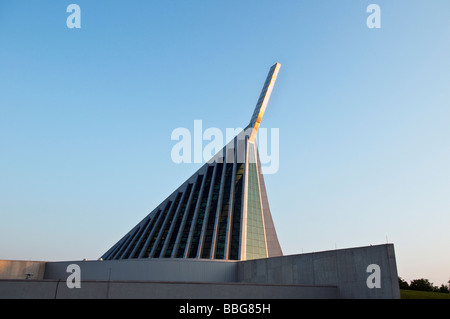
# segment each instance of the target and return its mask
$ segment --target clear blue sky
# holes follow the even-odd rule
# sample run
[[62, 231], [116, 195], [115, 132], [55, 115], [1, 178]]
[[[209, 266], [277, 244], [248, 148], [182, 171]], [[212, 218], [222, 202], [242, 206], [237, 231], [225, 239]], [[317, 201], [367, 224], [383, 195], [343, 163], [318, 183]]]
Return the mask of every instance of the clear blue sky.
[[[395, 246], [399, 276], [407, 280], [427, 278], [436, 285], [446, 283], [450, 276], [450, 6], [449, 0], [395, 1], [287, 1], [248, 0], [244, 1], [126, 1], [0, 0], [0, 259], [66, 260], [97, 259], [193, 173], [202, 164], [174, 164], [171, 159], [171, 132], [178, 127], [193, 129], [194, 120], [201, 119], [204, 127], [232, 128], [245, 126], [249, 121], [269, 68], [277, 61], [283, 65], [261, 127], [280, 129], [280, 168], [276, 174], [265, 176], [269, 199], [280, 242], [285, 255], [392, 242]], [[81, 6], [81, 29], [66, 28], [67, 6], [73, 2]], [[381, 7], [381, 29], [368, 29], [366, 7], [373, 2]]]

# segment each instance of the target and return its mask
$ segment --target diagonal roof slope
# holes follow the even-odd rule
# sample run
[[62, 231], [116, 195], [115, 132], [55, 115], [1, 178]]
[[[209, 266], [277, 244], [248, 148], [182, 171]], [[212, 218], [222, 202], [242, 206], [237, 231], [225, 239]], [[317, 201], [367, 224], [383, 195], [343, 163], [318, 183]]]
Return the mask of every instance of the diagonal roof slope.
[[249, 125], [209, 161], [204, 165], [104, 254], [101, 258], [105, 260], [145, 258], [195, 258], [237, 260], [244, 260], [277, 256], [282, 255], [270, 210], [255, 137], [281, 65], [277, 62], [270, 70]]

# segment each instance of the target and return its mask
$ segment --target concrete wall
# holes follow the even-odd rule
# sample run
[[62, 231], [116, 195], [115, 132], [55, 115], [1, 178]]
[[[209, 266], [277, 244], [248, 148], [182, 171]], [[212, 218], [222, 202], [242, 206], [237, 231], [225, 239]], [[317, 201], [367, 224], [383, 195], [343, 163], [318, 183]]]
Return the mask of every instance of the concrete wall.
[[[319, 285], [334, 285], [338, 287], [340, 298], [400, 298], [400, 294], [394, 248], [392, 244], [345, 249], [279, 257], [239, 262], [238, 267], [238, 282], [265, 283]], [[380, 278], [381, 288], [369, 288], [366, 281], [372, 272], [367, 272], [367, 267], [372, 264], [380, 265]]]
[[[400, 294], [394, 248], [392, 244], [335, 250], [246, 261], [219, 261], [188, 259], [153, 259], [131, 260], [50, 262], [45, 265], [44, 280], [0, 280], [0, 298], [207, 298], [283, 298], [400, 298]], [[2, 263], [6, 277], [13, 278], [15, 273], [18, 278], [32, 267], [37, 267], [39, 275], [44, 263]], [[78, 264], [81, 270], [81, 289], [67, 289], [66, 281], [70, 274], [66, 270], [69, 264]], [[367, 279], [373, 274], [367, 271], [367, 266], [377, 264], [380, 268], [379, 276], [380, 288], [368, 288]]]
[[335, 299], [338, 295], [337, 288], [331, 286], [325, 287], [289, 285], [249, 284], [227, 283], [148, 282], [83, 281], [79, 289], [75, 288], [71, 289], [67, 288], [65, 281], [53, 280], [13, 280], [0, 280], [0, 299], [83, 299], [174, 299], [292, 299], [299, 299], [303, 298], [316, 299]]
[[38, 261], [28, 261], [6, 260], [0, 260], [0, 279], [25, 279], [27, 274], [32, 274], [31, 279], [44, 279], [45, 268], [46, 262]]
[[122, 260], [100, 261], [82, 261], [52, 262], [47, 264], [44, 279], [55, 279], [66, 280], [70, 274], [66, 271], [69, 264], [76, 264], [80, 266], [81, 280], [141, 281], [208, 282], [237, 282], [237, 262], [233, 261], [218, 261], [191, 259], [173, 259], [138, 259]]

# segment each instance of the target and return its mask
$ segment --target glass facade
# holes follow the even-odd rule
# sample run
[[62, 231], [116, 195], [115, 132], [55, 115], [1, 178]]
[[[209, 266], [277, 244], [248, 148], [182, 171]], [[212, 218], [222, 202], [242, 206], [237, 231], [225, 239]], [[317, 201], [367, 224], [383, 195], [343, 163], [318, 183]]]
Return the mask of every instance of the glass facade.
[[[257, 149], [254, 143], [261, 119], [264, 113], [281, 65], [277, 62], [270, 69], [248, 126], [183, 184], [101, 257], [105, 260], [143, 258], [195, 258], [235, 260], [261, 258], [282, 254], [270, 214], [263, 177], [260, 172]], [[270, 238], [268, 243], [265, 238]]]
[[211, 248], [214, 234], [215, 224], [217, 214], [217, 210], [220, 190], [222, 177], [223, 167], [224, 167], [223, 163], [217, 163], [216, 167], [216, 171], [214, 181], [211, 198], [211, 204], [210, 204], [205, 233], [202, 247], [201, 258], [210, 258], [211, 252]]
[[124, 247], [126, 247], [126, 243], [127, 243], [130, 236], [129, 234], [127, 235], [126, 235], [122, 241], [116, 244], [112, 251], [108, 254], [106, 255], [108, 256], [103, 259], [119, 259], [120, 257], [120, 252], [123, 251]]
[[242, 213], [243, 181], [244, 164], [242, 163], [237, 165], [234, 187], [235, 187], [234, 193], [234, 197], [231, 224], [231, 234], [229, 254], [229, 260], [238, 260], [240, 255], [241, 222]]
[[[267, 257], [267, 246], [264, 226], [256, 148], [255, 143], [249, 142], [248, 138], [241, 141], [245, 145], [247, 163], [217, 163], [207, 164], [202, 171], [192, 177], [192, 181], [176, 192], [147, 217], [103, 256], [103, 259], [169, 258], [206, 258], [236, 260], [262, 258]], [[242, 227], [246, 227], [246, 236], [244, 241]], [[234, 139], [234, 143], [238, 143], [239, 139]], [[245, 242], [245, 251], [241, 245]]]
[[202, 193], [202, 199], [201, 199], [197, 217], [194, 225], [194, 229], [192, 235], [192, 239], [190, 244], [188, 257], [193, 258], [197, 257], [198, 248], [199, 244], [205, 216], [205, 212], [206, 212], [209, 195], [211, 183], [212, 176], [214, 168], [213, 166], [209, 166], [207, 170], [206, 178]]
[[187, 205], [191, 192], [193, 185], [191, 182], [187, 187], [186, 191], [184, 194], [182, 202], [177, 214], [175, 223], [174, 223], [173, 227], [170, 231], [170, 239], [168, 239], [166, 251], [164, 252], [163, 253], [163, 257], [168, 258], [172, 256], [173, 250], [179, 230], [184, 214]]
[[178, 258], [184, 258], [184, 255], [191, 226], [199, 195], [199, 194], [203, 179], [203, 175], [198, 175], [196, 183], [194, 190], [193, 196], [189, 205], [188, 213], [187, 213], [185, 222], [182, 233], [180, 233], [181, 237], [177, 252], [175, 256]]
[[170, 210], [170, 212], [166, 219], [166, 220], [163, 225], [163, 229], [159, 236], [157, 243], [156, 249], [155, 250], [151, 255], [151, 257], [159, 257], [168, 233], [174, 217], [175, 211], [179, 204], [181, 197], [182, 193], [178, 191], [175, 201]]
[[168, 201], [163, 211], [160, 215], [152, 232], [150, 235], [148, 244], [147, 245], [143, 255], [142, 258], [146, 258], [150, 257], [150, 254], [153, 248], [153, 246], [158, 236], [163, 222], [172, 204], [172, 201]]
[[[258, 129], [281, 65], [277, 62], [270, 69], [248, 126], [172, 194], [102, 256], [103, 260], [143, 258], [195, 258], [235, 260], [261, 258], [282, 255], [269, 209], [263, 176], [259, 172], [259, 166], [257, 149], [254, 143]], [[271, 238], [267, 243], [266, 238]]]
[[[132, 248], [128, 253], [125, 258], [137, 258], [139, 253], [143, 246], [145, 241], [143, 239], [148, 237], [148, 235], [145, 237], [141, 235], [145, 233], [148, 234], [148, 232], [151, 228], [151, 227], [155, 222], [155, 218], [147, 218], [147, 220], [142, 228], [140, 229], [139, 234], [134, 241], [136, 243], [133, 243]], [[158, 217], [161, 212], [161, 210], [157, 210], [159, 211], [157, 213]]]
[[248, 184], [247, 189], [248, 193], [247, 200], [247, 226], [246, 249], [246, 259], [264, 258], [267, 257], [262, 210], [261, 204], [259, 184], [255, 150], [253, 145], [249, 143], [248, 176]]
[[140, 240], [138, 247], [131, 258], [138, 258], [140, 253], [142, 252], [142, 249], [152, 230], [155, 223], [159, 216], [161, 212], [161, 209], [159, 209], [153, 217], [154, 218], [149, 219], [150, 221], [149, 225], [145, 230], [145, 232]]
[[227, 232], [229, 212], [229, 207], [231, 199], [231, 188], [233, 168], [233, 163], [225, 163], [225, 179], [224, 186], [222, 194], [222, 203], [220, 211], [216, 240], [215, 239], [216, 245], [214, 259], [225, 259], [225, 251]]

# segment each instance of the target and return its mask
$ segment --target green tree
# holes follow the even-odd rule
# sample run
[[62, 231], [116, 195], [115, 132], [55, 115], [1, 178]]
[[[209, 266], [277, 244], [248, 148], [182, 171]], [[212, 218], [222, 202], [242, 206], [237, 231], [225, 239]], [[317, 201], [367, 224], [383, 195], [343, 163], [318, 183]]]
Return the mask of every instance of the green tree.
[[409, 289], [413, 290], [426, 291], [434, 291], [435, 289], [435, 288], [431, 282], [427, 279], [421, 278], [422, 279], [418, 279], [412, 280], [409, 286]]
[[442, 284], [438, 291], [439, 292], [446, 293], [450, 293], [450, 291], [449, 287], [443, 284]]
[[404, 280], [400, 277], [398, 277], [399, 284], [399, 288], [402, 289], [409, 289], [409, 284]]

